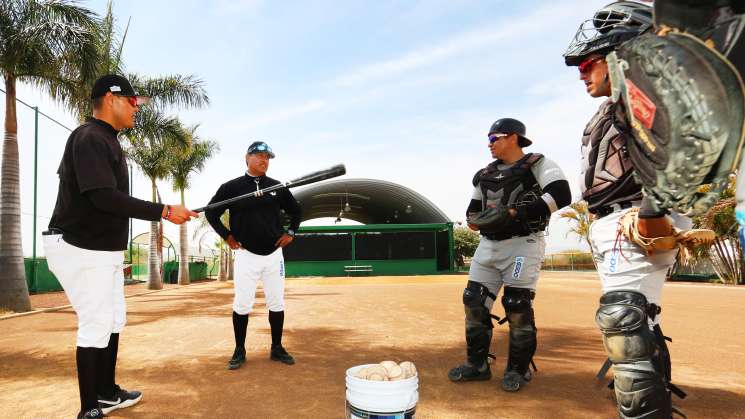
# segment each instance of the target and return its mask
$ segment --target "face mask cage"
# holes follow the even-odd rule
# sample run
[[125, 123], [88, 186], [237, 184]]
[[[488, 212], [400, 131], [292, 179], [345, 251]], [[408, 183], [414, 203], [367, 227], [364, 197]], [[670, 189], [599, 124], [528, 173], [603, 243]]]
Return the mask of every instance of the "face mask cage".
[[585, 20], [579, 27], [566, 51], [563, 55], [566, 57], [577, 57], [588, 54], [594, 50], [598, 50], [612, 46], [609, 42], [605, 43], [599, 42], [598, 48], [588, 48], [590, 43], [595, 43], [603, 38], [608, 36], [613, 29], [621, 29], [625, 32], [638, 30], [640, 32], [645, 24], [635, 19], [630, 13], [607, 9], [598, 11], [593, 18]]

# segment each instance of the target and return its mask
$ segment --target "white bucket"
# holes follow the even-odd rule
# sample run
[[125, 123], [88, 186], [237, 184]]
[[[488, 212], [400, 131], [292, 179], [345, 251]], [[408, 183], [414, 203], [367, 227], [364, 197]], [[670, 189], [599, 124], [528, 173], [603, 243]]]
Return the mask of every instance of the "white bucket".
[[361, 379], [354, 376], [356, 372], [363, 368], [369, 367], [375, 364], [367, 364], [349, 368], [346, 372], [346, 419], [414, 419], [416, 405], [418, 401], [418, 375], [406, 379], [394, 381], [376, 381]]

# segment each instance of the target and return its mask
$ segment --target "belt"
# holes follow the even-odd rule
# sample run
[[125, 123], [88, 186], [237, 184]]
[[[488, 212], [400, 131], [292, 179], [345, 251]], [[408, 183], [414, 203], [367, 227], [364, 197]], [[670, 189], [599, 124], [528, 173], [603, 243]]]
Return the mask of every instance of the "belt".
[[63, 234], [63, 231], [57, 228], [49, 228], [48, 230], [41, 233], [43, 236], [52, 235], [59, 235]]
[[617, 203], [600, 207], [595, 210], [594, 213], [597, 218], [601, 218], [617, 211], [630, 208], [634, 205], [634, 201], [625, 201]]
[[490, 240], [500, 241], [518, 237], [526, 237], [530, 235], [530, 233], [523, 234], [507, 233], [482, 233], [481, 235], [487, 239]]

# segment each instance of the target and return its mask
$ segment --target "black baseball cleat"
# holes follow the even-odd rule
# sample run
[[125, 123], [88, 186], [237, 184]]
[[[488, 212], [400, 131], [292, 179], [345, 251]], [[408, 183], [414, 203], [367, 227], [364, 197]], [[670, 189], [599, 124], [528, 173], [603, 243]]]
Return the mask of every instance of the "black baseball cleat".
[[295, 364], [295, 359], [280, 345], [272, 347], [270, 355], [270, 359], [274, 361], [278, 361], [288, 365], [292, 365]]
[[482, 381], [490, 380], [492, 376], [488, 363], [481, 369], [475, 367], [466, 363], [465, 363], [450, 370], [447, 377], [453, 382]]
[[97, 419], [105, 417], [105, 416], [101, 409], [95, 408], [84, 412], [80, 412], [77, 416], [77, 419]]
[[245, 348], [240, 347], [236, 347], [233, 355], [228, 364], [228, 370], [235, 370], [239, 368], [246, 360], [245, 353]]
[[509, 370], [504, 373], [502, 384], [502, 390], [510, 392], [516, 392], [524, 385], [532, 379], [532, 374], [529, 369], [525, 374], [521, 374], [518, 372], [513, 370]]
[[105, 414], [107, 414], [115, 410], [132, 406], [139, 402], [142, 397], [142, 393], [138, 391], [129, 391], [122, 389], [119, 385], [115, 385], [114, 395], [111, 397], [98, 396], [98, 402], [100, 410]]

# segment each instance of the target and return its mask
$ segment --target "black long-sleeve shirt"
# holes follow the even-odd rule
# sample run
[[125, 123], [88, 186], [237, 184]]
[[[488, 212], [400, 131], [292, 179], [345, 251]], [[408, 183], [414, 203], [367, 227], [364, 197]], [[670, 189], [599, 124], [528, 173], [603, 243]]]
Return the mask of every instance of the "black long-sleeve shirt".
[[[206, 211], [206, 218], [217, 234], [226, 240], [230, 234], [245, 249], [253, 253], [261, 255], [268, 255], [275, 251], [277, 247], [275, 243], [285, 232], [282, 225], [281, 209], [290, 217], [289, 230], [297, 231], [301, 220], [301, 208], [289, 190], [285, 188], [281, 188], [258, 197], [253, 197], [244, 199], [219, 209]], [[246, 174], [221, 185], [211, 200], [210, 204], [266, 188], [281, 183], [267, 176], [255, 177]], [[225, 210], [229, 210], [229, 227], [225, 226], [220, 219]]]
[[134, 218], [154, 221], [160, 219], [164, 205], [145, 201], [129, 196], [129, 179], [126, 158], [117, 137], [117, 131], [109, 124], [101, 120], [92, 118], [72, 132], [68, 139], [58, 170], [59, 184], [57, 199], [49, 226], [63, 231], [63, 240], [77, 247], [93, 250], [110, 251], [123, 250], [127, 248], [129, 219]]

